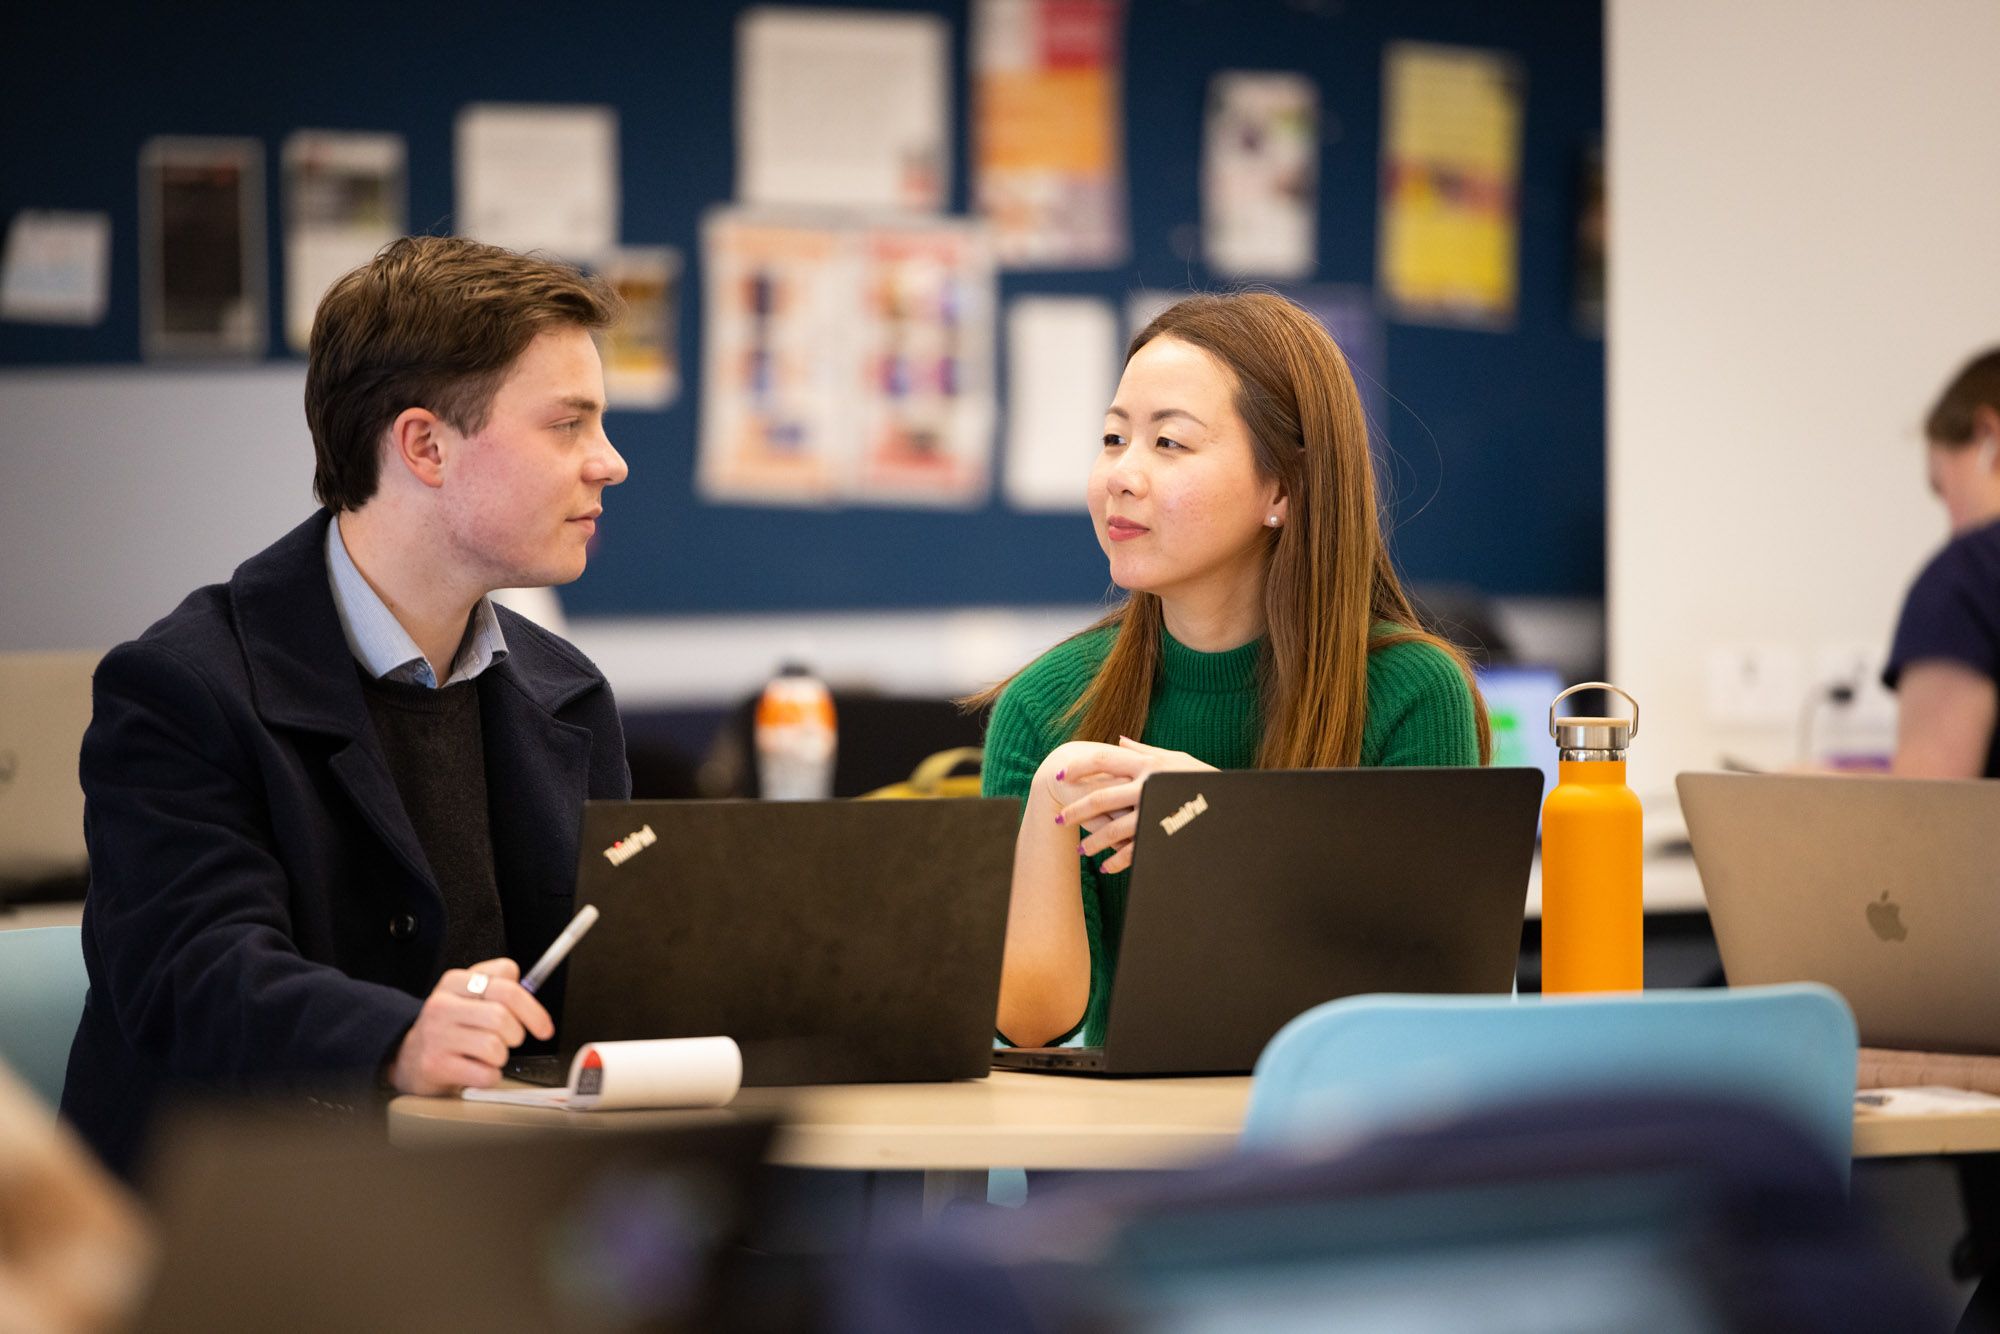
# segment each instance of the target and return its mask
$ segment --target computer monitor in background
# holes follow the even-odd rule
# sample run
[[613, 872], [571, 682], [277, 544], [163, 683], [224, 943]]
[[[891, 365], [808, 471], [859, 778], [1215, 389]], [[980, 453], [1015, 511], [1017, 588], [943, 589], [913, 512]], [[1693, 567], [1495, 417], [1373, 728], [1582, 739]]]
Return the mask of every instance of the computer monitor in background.
[[1558, 782], [1558, 751], [1548, 729], [1549, 706], [1564, 687], [1561, 675], [1552, 668], [1529, 666], [1495, 666], [1476, 669], [1477, 684], [1486, 702], [1492, 738], [1492, 766], [1540, 768], [1544, 776], [1544, 797]]

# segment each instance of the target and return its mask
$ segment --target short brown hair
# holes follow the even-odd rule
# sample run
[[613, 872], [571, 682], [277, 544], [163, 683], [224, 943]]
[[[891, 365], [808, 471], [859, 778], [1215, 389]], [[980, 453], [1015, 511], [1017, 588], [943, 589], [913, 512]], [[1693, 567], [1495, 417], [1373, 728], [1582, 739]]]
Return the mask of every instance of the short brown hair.
[[1933, 405], [1925, 424], [1926, 440], [1939, 445], [1953, 447], [1971, 444], [1975, 430], [1974, 413], [1980, 405], [2000, 410], [2000, 347], [1979, 355], [1962, 368]]
[[537, 334], [550, 327], [604, 328], [616, 318], [621, 302], [606, 283], [565, 264], [461, 238], [403, 237], [387, 245], [371, 262], [339, 278], [321, 299], [310, 334], [304, 406], [316, 456], [314, 494], [321, 504], [336, 511], [358, 509], [374, 495], [379, 481], [382, 435], [399, 414], [410, 407], [425, 407], [463, 433], [484, 429], [493, 399], [509, 368]]

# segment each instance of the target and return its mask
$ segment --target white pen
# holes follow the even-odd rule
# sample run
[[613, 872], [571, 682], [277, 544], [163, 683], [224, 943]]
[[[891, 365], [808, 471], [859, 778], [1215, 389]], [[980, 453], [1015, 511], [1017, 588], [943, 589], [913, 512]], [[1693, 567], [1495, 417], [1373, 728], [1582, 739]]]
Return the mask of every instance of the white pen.
[[599, 913], [595, 905], [584, 905], [521, 981], [522, 988], [531, 994], [536, 992], [598, 919]]

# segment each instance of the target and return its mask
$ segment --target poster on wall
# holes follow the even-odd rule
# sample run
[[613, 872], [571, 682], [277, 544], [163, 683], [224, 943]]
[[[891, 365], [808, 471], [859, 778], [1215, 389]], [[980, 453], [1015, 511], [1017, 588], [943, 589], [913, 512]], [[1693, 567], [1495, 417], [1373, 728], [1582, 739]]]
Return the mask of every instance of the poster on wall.
[[848, 496], [862, 502], [970, 507], [986, 500], [992, 468], [993, 415], [994, 261], [985, 229], [958, 223], [923, 225], [877, 225], [858, 234], [860, 309], [859, 453]]
[[759, 504], [873, 504], [967, 506], [983, 502], [991, 476], [994, 272], [990, 244], [982, 228], [962, 222], [720, 211], [703, 225], [703, 362], [698, 489], [709, 500]]
[[368, 262], [383, 246], [407, 232], [406, 146], [401, 135], [300, 130], [287, 137], [281, 151], [284, 210], [284, 317], [287, 342], [293, 351], [306, 351], [314, 313], [321, 297], [338, 277]]
[[456, 231], [461, 235], [519, 251], [539, 250], [576, 261], [586, 260], [617, 246], [620, 212], [618, 112], [606, 105], [471, 104], [460, 111], [455, 127]]
[[267, 347], [263, 150], [255, 139], [159, 137], [143, 144], [140, 160], [141, 287], [141, 349], [146, 357], [259, 357]]
[[1086, 487], [1106, 414], [1120, 374], [1117, 316], [1110, 302], [1090, 297], [1039, 296], [1018, 298], [1008, 305], [1006, 325], [1008, 377], [1004, 494], [1014, 509], [1037, 512], [1082, 512], [1086, 506]]
[[1021, 269], [1110, 267], [1122, 262], [1129, 250], [1121, 100], [1122, 4], [1117, 0], [976, 0], [972, 37], [975, 179], [975, 210], [989, 222], [1001, 266]]
[[936, 15], [762, 7], [750, 9], [739, 22], [737, 48], [737, 200], [747, 204], [938, 212], [948, 204], [950, 191], [949, 25]]
[[1209, 86], [1202, 173], [1203, 262], [1214, 274], [1232, 277], [1309, 278], [1316, 267], [1319, 132], [1317, 89], [1311, 80], [1300, 74], [1230, 71], [1215, 75]]
[[842, 236], [826, 228], [724, 212], [709, 215], [702, 230], [703, 310], [702, 391], [697, 483], [705, 499], [777, 504], [830, 503], [847, 468], [846, 441], [836, 418], [844, 405], [833, 351], [822, 342], [827, 330], [843, 327]]
[[1517, 220], [1523, 77], [1517, 62], [1498, 51], [1397, 42], [1385, 54], [1379, 285], [1392, 313], [1402, 320], [1495, 329], [1509, 327], [1514, 317], [1518, 287]]
[[32, 209], [16, 212], [9, 225], [0, 266], [0, 320], [30, 323], [88, 326], [102, 323], [107, 307], [111, 220], [107, 213]]
[[680, 376], [677, 342], [682, 262], [680, 250], [669, 247], [624, 247], [599, 257], [591, 266], [624, 301], [620, 319], [598, 337], [609, 407], [664, 409], [679, 396]]

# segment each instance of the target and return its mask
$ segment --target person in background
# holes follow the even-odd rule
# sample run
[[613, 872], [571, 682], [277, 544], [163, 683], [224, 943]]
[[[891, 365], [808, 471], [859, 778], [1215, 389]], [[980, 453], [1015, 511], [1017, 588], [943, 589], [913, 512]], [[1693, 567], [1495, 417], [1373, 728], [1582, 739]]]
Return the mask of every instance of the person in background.
[[1122, 924], [1140, 788], [1148, 773], [1179, 769], [1482, 764], [1490, 751], [1485, 715], [1463, 653], [1419, 628], [1383, 542], [1364, 411], [1344, 357], [1324, 329], [1300, 307], [1268, 293], [1192, 296], [1161, 314], [1133, 339], [1088, 484], [1088, 508], [1113, 581], [1131, 595], [1121, 607], [972, 702], [991, 705], [982, 790], [1022, 800], [997, 1026], [1003, 1040], [1025, 1046], [1064, 1041], [1081, 1028], [1086, 1045], [1100, 1042]]
[[1941, 778], [2000, 778], [2000, 348], [1977, 356], [1949, 383], [1931, 410], [1925, 426], [1930, 487], [1944, 505], [1952, 537], [1917, 576], [1904, 602], [1882, 681], [1898, 695], [1898, 726], [1893, 772], [1899, 776]]
[[140, 1299], [154, 1249], [149, 1228], [133, 1201], [46, 1107], [0, 1063], [0, 1329], [13, 1334], [80, 1334], [126, 1328]]
[[[606, 387], [591, 332], [614, 319], [617, 299], [605, 285], [562, 265], [457, 238], [403, 238], [334, 284], [317, 307], [304, 390], [321, 511], [101, 661], [80, 766], [92, 881], [82, 917], [88, 994], [68, 1065], [61, 1110], [118, 1172], [132, 1171], [156, 1102], [176, 1089], [311, 1095], [354, 1114], [379, 1089], [433, 1095], [496, 1082], [514, 1046], [554, 1035], [554, 1015], [519, 985], [516, 959], [538, 955], [569, 920], [583, 801], [630, 795], [623, 736], [609, 684], [576, 648], [489, 600], [494, 589], [567, 583], [583, 573], [605, 490], [628, 471], [602, 429]], [[218, 493], [212, 511], [187, 522], [230, 523], [230, 496]]]

